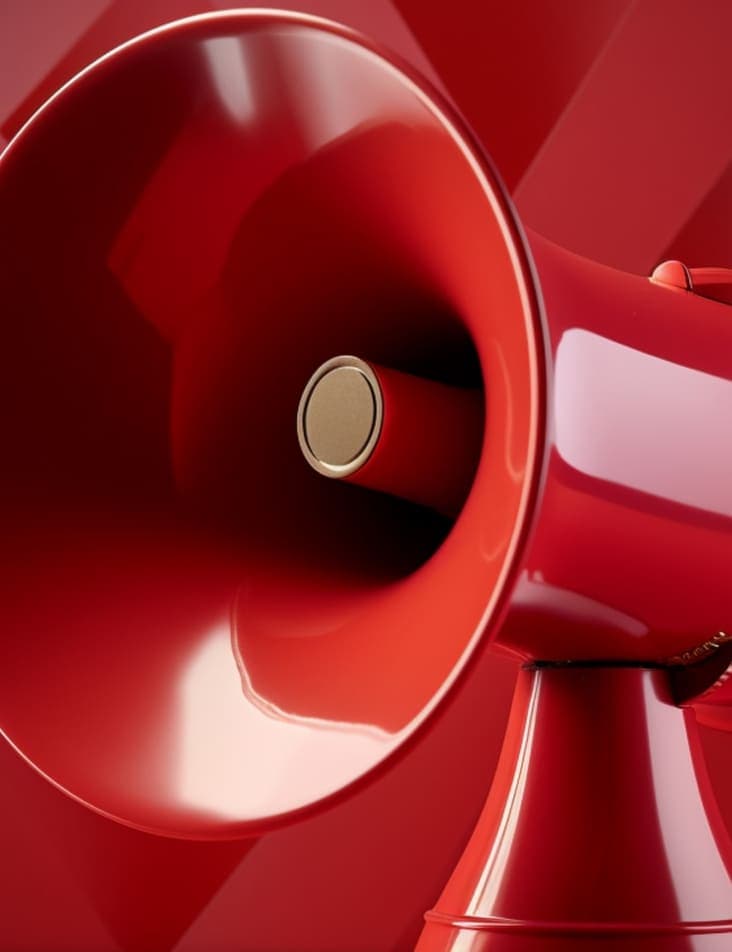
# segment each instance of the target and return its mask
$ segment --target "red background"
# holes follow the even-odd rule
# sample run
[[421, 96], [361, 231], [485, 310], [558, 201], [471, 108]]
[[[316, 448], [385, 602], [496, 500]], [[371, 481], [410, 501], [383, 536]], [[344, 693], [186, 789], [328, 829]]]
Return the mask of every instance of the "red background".
[[[229, 843], [177, 842], [132, 831], [89, 812], [51, 788], [2, 743], [0, 749], [0, 950], [178, 952], [337, 952], [409, 950], [419, 932], [422, 914], [435, 900], [465, 842], [490, 784], [507, 716], [514, 671], [512, 662], [487, 652], [432, 727], [401, 759], [364, 789], [315, 818], [257, 840]], [[343, 20], [396, 49], [447, 89], [492, 154], [527, 224], [568, 248], [642, 275], [667, 256], [680, 257], [691, 266], [732, 265], [732, 126], [730, 122], [732, 5], [711, 0], [519, 0], [509, 5], [490, 0], [454, 0], [448, 5], [418, 0], [302, 0], [288, 5]], [[192, 0], [6, 0], [0, 7], [0, 148], [41, 101], [76, 70], [121, 41], [158, 23], [225, 4]], [[732, 828], [732, 770], [729, 766], [729, 739], [715, 731], [703, 732], [709, 767], [726, 821]]]

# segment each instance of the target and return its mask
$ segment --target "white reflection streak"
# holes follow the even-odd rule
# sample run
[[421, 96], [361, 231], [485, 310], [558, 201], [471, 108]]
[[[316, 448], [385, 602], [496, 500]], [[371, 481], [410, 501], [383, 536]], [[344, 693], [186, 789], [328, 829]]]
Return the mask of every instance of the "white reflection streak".
[[257, 696], [245, 678], [243, 683], [233, 654], [229, 624], [223, 621], [210, 635], [190, 661], [181, 680], [179, 731], [179, 799], [188, 806], [232, 820], [265, 814], [273, 814], [322, 797], [338, 788], [384, 756], [384, 747], [394, 742], [393, 736], [371, 725], [353, 724], [287, 714]]
[[521, 813], [522, 803], [528, 778], [535, 731], [535, 719], [541, 685], [540, 679], [535, 677], [527, 709], [523, 733], [511, 785], [491, 850], [466, 909], [466, 915], [481, 916], [491, 915], [496, 903], [499, 891], [503, 884], [504, 871], [511, 851], [516, 830]]
[[732, 381], [651, 355], [576, 327], [563, 335], [557, 351], [555, 401], [557, 451], [566, 463], [582, 473], [666, 499], [730, 517], [732, 510]]
[[461, 929], [457, 935], [451, 938], [451, 943], [449, 947], [449, 952], [475, 952], [476, 946], [476, 939], [474, 933], [469, 930], [465, 930]]
[[231, 117], [239, 123], [252, 119], [255, 111], [254, 95], [250, 78], [248, 74], [245, 51], [240, 40], [234, 37], [224, 37], [207, 41], [203, 46], [205, 56], [208, 62], [211, 77], [222, 104]]
[[302, 134], [306, 136], [311, 149], [317, 149], [339, 138], [365, 122], [383, 120], [384, 115], [393, 115], [395, 110], [395, 85], [393, 76], [385, 69], [376, 70], [366, 54], [354, 58], [352, 51], [339, 41], [332, 38], [325, 38], [315, 43], [302, 44], [285, 62], [290, 87], [302, 120]]

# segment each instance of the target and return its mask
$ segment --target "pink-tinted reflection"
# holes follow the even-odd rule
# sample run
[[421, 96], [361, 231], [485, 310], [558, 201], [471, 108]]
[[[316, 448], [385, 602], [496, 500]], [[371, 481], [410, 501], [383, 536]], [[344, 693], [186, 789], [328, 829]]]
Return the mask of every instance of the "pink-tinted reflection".
[[732, 516], [732, 480], [722, 475], [732, 472], [732, 381], [649, 354], [583, 329], [571, 329], [562, 336], [557, 352], [555, 404], [557, 449], [564, 461], [580, 472], [677, 503], [726, 516]]

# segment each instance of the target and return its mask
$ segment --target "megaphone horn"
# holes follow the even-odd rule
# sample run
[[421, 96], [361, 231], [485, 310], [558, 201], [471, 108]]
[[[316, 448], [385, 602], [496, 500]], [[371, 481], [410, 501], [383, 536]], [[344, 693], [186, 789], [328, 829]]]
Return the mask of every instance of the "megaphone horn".
[[243, 836], [291, 820], [365, 778], [416, 735], [490, 640], [524, 661], [495, 787], [473, 838], [426, 925], [420, 950], [674, 949], [716, 952], [731, 932], [730, 847], [701, 765], [693, 706], [710, 722], [727, 724], [732, 544], [732, 328], [723, 275], [668, 264], [650, 280], [589, 262], [524, 231], [489, 159], [454, 110], [413, 71], [341, 26], [298, 14], [258, 11], [201, 16], [156, 30], [106, 56], [58, 92], [17, 135], [0, 159], [0, 235], [4, 336], [0, 364], [4, 464], [0, 475], [3, 539], [0, 711], [4, 735], [46, 778], [95, 810], [149, 832], [202, 839]]

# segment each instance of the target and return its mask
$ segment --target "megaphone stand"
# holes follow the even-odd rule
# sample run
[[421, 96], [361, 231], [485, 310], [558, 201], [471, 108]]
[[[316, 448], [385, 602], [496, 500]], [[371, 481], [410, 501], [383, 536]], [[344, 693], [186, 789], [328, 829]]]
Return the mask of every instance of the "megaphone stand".
[[489, 797], [465, 851], [434, 909], [428, 913], [417, 952], [552, 952], [571, 949], [611, 952], [720, 952], [732, 943], [730, 897], [731, 843], [718, 810], [706, 771], [694, 712], [676, 705], [671, 668], [615, 663], [532, 663], [520, 672], [504, 745]]

